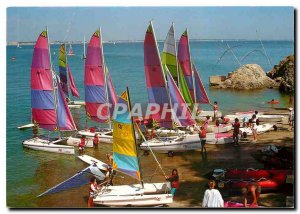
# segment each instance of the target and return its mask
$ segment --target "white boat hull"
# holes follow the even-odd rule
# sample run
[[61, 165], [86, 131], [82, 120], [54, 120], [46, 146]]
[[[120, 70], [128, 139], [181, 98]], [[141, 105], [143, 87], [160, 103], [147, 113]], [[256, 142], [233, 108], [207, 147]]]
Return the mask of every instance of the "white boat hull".
[[79, 156], [78, 157], [78, 158], [89, 165], [96, 164], [99, 169], [102, 170], [106, 171], [108, 169], [108, 165], [105, 163], [99, 160], [88, 155], [81, 155]]
[[121, 196], [117, 195], [111, 196], [104, 196], [104, 195], [96, 197], [94, 200], [95, 205], [96, 204], [110, 206], [124, 207], [129, 206], [143, 207], [152, 206], [164, 205], [173, 203], [173, 198], [171, 194], [161, 194], [145, 195], [139, 194], [141, 195], [135, 195]]
[[77, 109], [81, 108], [81, 105], [68, 104], [68, 107], [71, 109]]
[[[199, 115], [196, 116], [205, 117], [207, 116], [214, 117], [214, 111], [208, 111], [202, 110], [204, 111], [201, 111]], [[217, 111], [217, 115], [215, 116], [220, 117], [222, 116], [222, 112], [221, 111]]]
[[34, 127], [34, 124], [32, 123], [28, 124], [22, 126], [20, 126], [17, 128], [21, 130]]
[[34, 138], [23, 141], [23, 146], [30, 149], [41, 151], [56, 153], [69, 154], [75, 154], [75, 150], [73, 146], [69, 146], [56, 144], [57, 143], [61, 141], [62, 140], [56, 141], [51, 141], [43, 139], [37, 137], [35, 138]]
[[233, 141], [232, 134], [230, 133], [218, 133], [220, 134], [214, 133], [207, 133], [206, 136], [206, 144], [223, 144], [232, 143]]
[[108, 130], [101, 132], [102, 131], [98, 132], [91, 132], [88, 130], [82, 130], [78, 132], [78, 134], [83, 135], [89, 137], [94, 137], [96, 133], [97, 135], [98, 133], [100, 142], [107, 143], [113, 143], [113, 141], [112, 130], [110, 130], [106, 131]]
[[78, 105], [82, 105], [85, 106], [85, 101], [71, 101], [70, 104]]
[[[74, 146], [78, 147], [81, 141], [81, 139], [79, 138], [73, 137], [69, 137], [67, 140], [67, 145]], [[86, 143], [85, 147], [91, 147], [89, 148], [93, 147], [93, 139], [86, 138], [85, 141], [86, 139]]]
[[[272, 124], [267, 123], [267, 124], [260, 125], [256, 126], [257, 130], [257, 132], [256, 130], [257, 134], [261, 134], [274, 129], [274, 125]], [[240, 128], [240, 132], [241, 134], [246, 133], [248, 134], [246, 135], [253, 135], [253, 132], [251, 128]]]
[[219, 126], [213, 125], [208, 125], [207, 129], [207, 133], [222, 133], [229, 132], [232, 128], [232, 124], [220, 124]]
[[[155, 135], [160, 136], [176, 136], [182, 134], [186, 134], [187, 131], [182, 130], [178, 130], [163, 128], [158, 128], [160, 129], [155, 129], [154, 132]], [[150, 129], [148, 129], [148, 133], [151, 134], [152, 130]]]
[[143, 150], [150, 150], [149, 147], [151, 147], [151, 150], [162, 153], [175, 152], [184, 152], [182, 151], [201, 149], [201, 145], [200, 140], [198, 134], [190, 134], [192, 135], [187, 134], [189, 135], [179, 136], [175, 136], [163, 138], [157, 138], [144, 142], [139, 147]]
[[[261, 122], [281, 122], [283, 120], [284, 116], [280, 115], [268, 115], [258, 114], [257, 117]], [[250, 119], [252, 118], [253, 114], [237, 114], [235, 115], [225, 115], [224, 118], [229, 118], [230, 120], [230, 122], [234, 122], [235, 118], [238, 118], [239, 120], [239, 122], [243, 122], [243, 119], [246, 117]]]

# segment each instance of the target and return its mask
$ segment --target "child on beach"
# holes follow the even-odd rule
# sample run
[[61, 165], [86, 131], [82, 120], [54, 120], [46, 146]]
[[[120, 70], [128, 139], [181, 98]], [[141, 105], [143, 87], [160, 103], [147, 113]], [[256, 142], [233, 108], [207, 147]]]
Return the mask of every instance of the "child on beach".
[[166, 178], [165, 176], [166, 180], [171, 182], [171, 193], [174, 198], [174, 195], [176, 191], [179, 187], [179, 177], [177, 169], [173, 169], [172, 171], [172, 175], [170, 177], [166, 176]]
[[95, 149], [98, 148], [99, 140], [99, 135], [97, 134], [95, 134], [93, 141], [93, 146]]
[[205, 142], [206, 144], [206, 131], [203, 126], [201, 126], [199, 134], [199, 137], [201, 141], [201, 152], [202, 154], [204, 149], [206, 154]]
[[86, 142], [85, 136], [83, 134], [80, 140], [79, 149], [79, 153], [81, 156], [84, 152], [84, 149]]
[[213, 105], [211, 104], [209, 105], [213, 106], [214, 116], [213, 120], [215, 121], [216, 119], [217, 114], [218, 110], [218, 104], [216, 100]]
[[214, 180], [210, 180], [209, 183], [209, 189], [206, 190], [204, 196], [202, 204], [202, 207], [207, 207], [211, 208], [216, 207], [224, 207], [224, 202], [222, 196], [219, 191], [220, 190], [215, 189], [215, 185], [216, 185]]
[[91, 178], [90, 186], [89, 191], [88, 207], [89, 208], [94, 207], [94, 203], [93, 200], [96, 195], [101, 189], [101, 187], [98, 187], [97, 180], [94, 176], [93, 178]]
[[240, 126], [239, 119], [237, 118], [235, 118], [235, 121], [233, 125], [232, 125], [234, 129], [233, 131], [233, 135], [234, 145], [237, 146], [239, 145], [239, 137], [238, 137], [240, 130]]
[[255, 115], [253, 115], [252, 119], [249, 120], [251, 130], [252, 130], [253, 137], [253, 141], [256, 142], [257, 140], [257, 128], [255, 120]]
[[258, 205], [258, 200], [261, 192], [261, 188], [259, 184], [257, 183], [248, 183], [246, 187], [242, 188], [242, 192], [244, 199], [244, 206], [247, 207], [247, 197], [250, 192], [252, 197], [253, 200], [250, 206], [251, 207], [259, 206]]

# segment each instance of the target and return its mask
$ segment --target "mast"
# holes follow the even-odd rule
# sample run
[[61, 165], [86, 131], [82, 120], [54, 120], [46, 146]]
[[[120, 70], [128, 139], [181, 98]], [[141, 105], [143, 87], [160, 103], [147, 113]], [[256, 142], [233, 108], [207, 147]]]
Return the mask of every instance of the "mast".
[[57, 77], [56, 76], [56, 72], [53, 70], [52, 65], [51, 55], [50, 44], [49, 40], [48, 27], [46, 26], [47, 37], [48, 45], [49, 54], [50, 62], [50, 68], [52, 76], [52, 83], [54, 95], [55, 107], [56, 120], [56, 124], [59, 134], [59, 138], [61, 138], [61, 133], [60, 128], [58, 124], [58, 120], [57, 107], [57, 85], [55, 87], [55, 85], [53, 77], [55, 77], [56, 79], [56, 84], [58, 84], [59, 84], [58, 81]]
[[[69, 91], [69, 84], [68, 83], [69, 83], [68, 79], [69, 81], [68, 74], [68, 68], [67, 57], [66, 48], [66, 44], [64, 43], [65, 52], [66, 62], [66, 72], [67, 76], [66, 74], [67, 78], [67, 85]], [[68, 99], [70, 102], [70, 93], [68, 93]]]
[[103, 46], [102, 39], [101, 28], [99, 28], [100, 41], [101, 47], [102, 62], [102, 66], [104, 77], [105, 91], [105, 95], [108, 107], [109, 121], [109, 127], [111, 130], [112, 124], [110, 118], [111, 114], [110, 116], [109, 105], [108, 93], [107, 82], [106, 67], [104, 59], [104, 55]]
[[189, 55], [190, 59], [189, 58], [190, 64], [190, 65], [192, 73], [193, 86], [194, 94], [194, 104], [196, 101], [196, 97], [195, 82], [194, 71], [192, 66], [191, 55], [190, 46], [188, 33], [188, 29], [186, 27], [187, 37], [189, 51]]
[[140, 171], [140, 183], [143, 189], [144, 189], [144, 186], [142, 173], [141, 169], [140, 160], [138, 154], [138, 150], [137, 146], [135, 133], [133, 120], [131, 112], [131, 103], [130, 98], [128, 85], [126, 88], [128, 99], [128, 105], [129, 103], [128, 108], [129, 112], [132, 126], [132, 132], [134, 139], [135, 146], [138, 162], [139, 167]]
[[[157, 44], [157, 42], [154, 29], [152, 22], [151, 20], [150, 23], [153, 33], [154, 39], [155, 41], [157, 54], [159, 58], [160, 65], [163, 77], [167, 92], [169, 100], [169, 103], [171, 107], [171, 112], [172, 110], [171, 114], [173, 115], [173, 108], [170, 95], [169, 89], [167, 84], [166, 77], [164, 74], [162, 65], [161, 60], [160, 54], [159, 51]], [[172, 122], [174, 122], [173, 119], [174, 118], [171, 118]]]
[[85, 43], [85, 35], [84, 35], [83, 48], [83, 59], [87, 58], [86, 57]]

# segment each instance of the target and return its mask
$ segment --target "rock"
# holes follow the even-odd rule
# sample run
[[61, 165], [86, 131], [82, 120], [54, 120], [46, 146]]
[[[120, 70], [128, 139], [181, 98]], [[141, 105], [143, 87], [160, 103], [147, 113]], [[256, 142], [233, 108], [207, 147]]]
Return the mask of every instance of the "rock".
[[294, 80], [295, 76], [294, 74], [295, 70], [294, 59], [294, 55], [291, 55], [284, 58], [284, 59], [280, 61], [278, 65], [275, 65], [273, 69], [267, 73], [267, 76], [273, 79], [277, 82], [279, 83], [279, 91], [285, 93], [293, 93], [295, 89], [294, 90], [295, 85]]
[[279, 83], [266, 76], [266, 74], [262, 68], [259, 65], [255, 64], [247, 64], [242, 66], [236, 70], [232, 72], [230, 72], [227, 79], [221, 82], [219, 82], [218, 86], [214, 86], [216, 87], [221, 88], [230, 88], [244, 90], [267, 88], [279, 87]]

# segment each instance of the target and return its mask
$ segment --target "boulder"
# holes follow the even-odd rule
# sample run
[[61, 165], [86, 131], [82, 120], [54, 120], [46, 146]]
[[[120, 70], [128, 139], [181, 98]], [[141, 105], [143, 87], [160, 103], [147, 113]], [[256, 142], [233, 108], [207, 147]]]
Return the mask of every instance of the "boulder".
[[278, 83], [267, 76], [263, 69], [258, 65], [256, 64], [247, 64], [242, 66], [236, 70], [230, 73], [225, 81], [219, 83], [218, 88], [230, 88], [242, 90], [259, 89], [264, 88], [268, 88], [279, 87], [279, 83]]
[[279, 83], [279, 91], [285, 93], [293, 93], [294, 91], [294, 80], [295, 76], [294, 74], [295, 70], [294, 59], [294, 55], [291, 55], [284, 58], [284, 59], [280, 61], [278, 65], [275, 65], [273, 69], [267, 73], [267, 76], [273, 79], [277, 82]]

